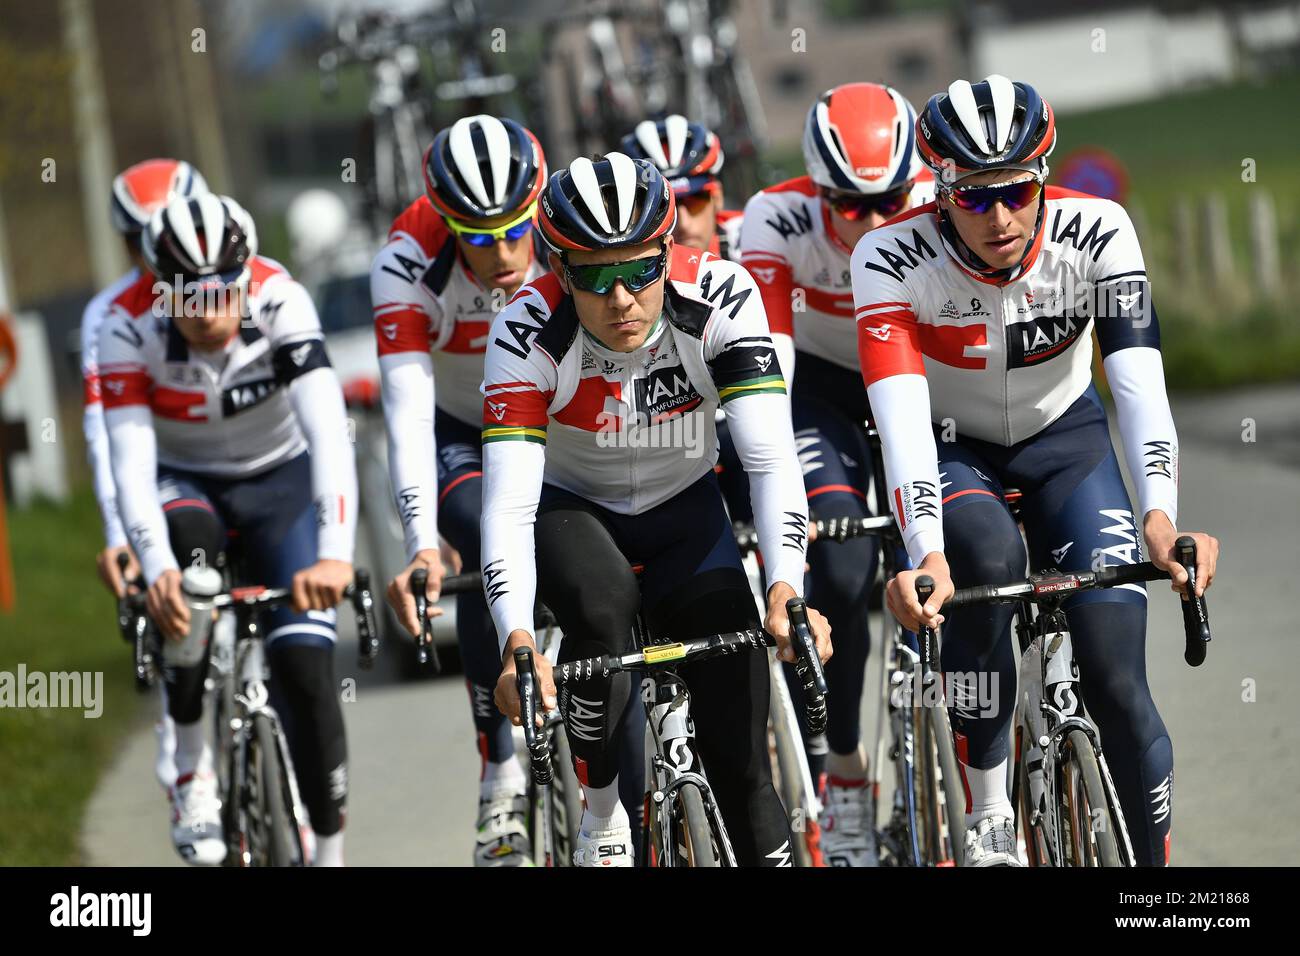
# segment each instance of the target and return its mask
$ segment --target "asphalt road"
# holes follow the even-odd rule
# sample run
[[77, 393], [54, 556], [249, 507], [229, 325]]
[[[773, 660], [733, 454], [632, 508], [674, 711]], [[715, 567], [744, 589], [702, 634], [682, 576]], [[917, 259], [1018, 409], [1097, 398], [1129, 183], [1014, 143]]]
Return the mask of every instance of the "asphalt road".
[[[1222, 540], [1223, 554], [1209, 606], [1215, 636], [1206, 664], [1195, 670], [1183, 664], [1181, 617], [1174, 595], [1153, 585], [1147, 662], [1154, 695], [1171, 734], [1175, 752], [1173, 863], [1177, 865], [1293, 865], [1300, 847], [1300, 831], [1282, 809], [1300, 788], [1300, 700], [1289, 684], [1299, 658], [1291, 590], [1300, 561], [1300, 387], [1286, 386], [1174, 401], [1181, 442], [1180, 525], [1187, 530], [1208, 530]], [[472, 844], [478, 764], [466, 692], [459, 677], [413, 681], [403, 677], [397, 661], [408, 649], [389, 646], [374, 673], [357, 673], [354, 641], [345, 624], [337, 661], [339, 679], [356, 678], [355, 702], [344, 703], [351, 766], [346, 858], [351, 865], [469, 865]], [[91, 799], [82, 834], [86, 862], [99, 865], [182, 865], [169, 844], [167, 804], [153, 777], [153, 706], [130, 736]], [[868, 743], [875, 733], [875, 706], [870, 697], [863, 709]], [[1246, 418], [1254, 421], [1254, 441], [1243, 440]], [[878, 686], [874, 655], [866, 687]]]

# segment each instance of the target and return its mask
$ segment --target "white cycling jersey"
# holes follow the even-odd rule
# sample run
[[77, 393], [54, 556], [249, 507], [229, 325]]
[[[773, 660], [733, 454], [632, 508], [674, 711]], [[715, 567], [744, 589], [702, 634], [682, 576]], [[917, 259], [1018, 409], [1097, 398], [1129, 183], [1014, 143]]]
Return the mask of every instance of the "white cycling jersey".
[[721, 405], [750, 483], [754, 514], [769, 582], [784, 581], [801, 594], [806, 544], [807, 503], [793, 441], [788, 398], [757, 290], [745, 269], [700, 250], [676, 245], [666, 286], [663, 312], [644, 344], [632, 353], [612, 352], [583, 330], [572, 303], [553, 274], [525, 285], [492, 325], [483, 386], [484, 497], [482, 526], [485, 587], [502, 647], [512, 630], [532, 631], [535, 579], [533, 525], [543, 480], [619, 514], [641, 514], [679, 494], [712, 470], [718, 456], [714, 411]]
[[[435, 406], [454, 418], [477, 428], [482, 414], [483, 359], [491, 320], [506, 303], [479, 282], [458, 253], [454, 236], [428, 199], [422, 196], [394, 220], [387, 243], [376, 256], [371, 267], [371, 292], [389, 446], [390, 475], [404, 529], [408, 559], [424, 548], [438, 549], [436, 451], [433, 424]], [[540, 261], [532, 260], [525, 279], [533, 280], [546, 272]]]
[[254, 256], [247, 296], [248, 312], [236, 334], [219, 353], [193, 350], [166, 314], [152, 276], [144, 276], [114, 299], [99, 337], [99, 374], [118, 500], [127, 534], [151, 584], [164, 570], [176, 568], [157, 491], [157, 464], [229, 480], [254, 476], [310, 450], [313, 491], [318, 527], [318, 557], [351, 562], [357, 502], [355, 466], [340, 386], [330, 367], [316, 310], [307, 292], [276, 261]]
[[81, 364], [83, 383], [83, 430], [95, 493], [104, 526], [105, 539], [107, 547], [121, 547], [127, 543], [118, 509], [110, 459], [108, 435], [105, 428], [98, 367], [98, 349], [100, 329], [115, 299], [140, 279], [140, 270], [133, 268], [93, 297], [85, 307], [80, 328]]
[[1141, 250], [1127, 212], [1115, 202], [1048, 186], [1039, 230], [1029, 254], [1014, 279], [994, 282], [964, 266], [942, 232], [933, 202], [864, 236], [852, 254], [852, 271], [861, 365], [872, 411], [881, 435], [891, 502], [914, 563], [942, 547], [942, 522], [935, 496], [940, 485], [931, 422], [952, 425], [955, 433], [1009, 447], [1033, 437], [1057, 419], [1085, 392], [1092, 380], [1091, 327], [1095, 327], [1142, 516], [1158, 508], [1176, 523], [1178, 444], [1165, 387], [1157, 324]]
[[[852, 250], [834, 233], [829, 207], [821, 200], [818, 185], [806, 175], [771, 186], [754, 195], [746, 204], [740, 243], [740, 260], [754, 277], [762, 294], [772, 334], [777, 343], [788, 382], [793, 374], [795, 349], [854, 371], [858, 371], [851, 277], [849, 263]], [[917, 206], [934, 198], [933, 176], [923, 168], [911, 192], [911, 205]]]

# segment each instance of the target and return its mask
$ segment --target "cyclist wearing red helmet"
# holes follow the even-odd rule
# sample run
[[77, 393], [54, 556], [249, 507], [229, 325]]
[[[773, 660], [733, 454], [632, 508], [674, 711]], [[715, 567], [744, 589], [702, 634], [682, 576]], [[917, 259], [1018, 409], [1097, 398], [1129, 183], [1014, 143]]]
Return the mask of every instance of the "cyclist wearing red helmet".
[[[444, 572], [439, 550], [439, 532], [458, 551], [467, 571], [480, 567], [479, 526], [483, 468], [479, 433], [482, 404], [479, 392], [489, 323], [521, 285], [545, 273], [533, 250], [537, 198], [545, 182], [545, 159], [535, 135], [513, 120], [478, 114], [463, 118], [438, 134], [425, 155], [426, 195], [419, 197], [393, 222], [388, 241], [371, 266], [371, 291], [389, 445], [389, 467], [410, 565], [389, 584], [388, 599], [409, 631], [419, 632], [407, 581], [416, 567], [428, 569], [427, 595], [436, 601]], [[481, 760], [475, 866], [532, 865], [525, 821], [527, 780], [515, 754], [510, 725], [491, 703], [500, 661], [484, 595], [478, 591], [457, 596], [457, 631]]]
[[[860, 383], [849, 269], [850, 251], [861, 236], [931, 195], [932, 177], [923, 169], [915, 144], [913, 107], [898, 91], [877, 83], [850, 83], [824, 92], [808, 112], [802, 140], [807, 175], [765, 189], [747, 202], [741, 242], [743, 262], [758, 283], [791, 392], [795, 434], [812, 516], [867, 516], [871, 468], [862, 423], [870, 416]], [[867, 817], [866, 756], [861, 743], [860, 709], [869, 639], [866, 607], [876, 565], [875, 539], [859, 538], [840, 543], [810, 542], [808, 592], [836, 629], [837, 655], [828, 668], [827, 783], [821, 847], [829, 863], [844, 866], [875, 865], [874, 831]], [[822, 771], [820, 754], [810, 760], [816, 778]], [[817, 741], [808, 743], [810, 754], [823, 749]]]

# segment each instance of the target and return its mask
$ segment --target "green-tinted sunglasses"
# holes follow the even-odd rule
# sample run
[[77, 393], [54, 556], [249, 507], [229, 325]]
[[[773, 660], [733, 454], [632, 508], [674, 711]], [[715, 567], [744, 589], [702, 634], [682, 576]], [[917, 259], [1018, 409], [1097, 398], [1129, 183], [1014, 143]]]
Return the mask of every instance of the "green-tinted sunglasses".
[[657, 256], [607, 263], [576, 265], [568, 262], [564, 262], [565, 274], [572, 285], [581, 290], [601, 295], [608, 294], [620, 279], [629, 292], [638, 292], [655, 282], [663, 274], [667, 254], [666, 250]]

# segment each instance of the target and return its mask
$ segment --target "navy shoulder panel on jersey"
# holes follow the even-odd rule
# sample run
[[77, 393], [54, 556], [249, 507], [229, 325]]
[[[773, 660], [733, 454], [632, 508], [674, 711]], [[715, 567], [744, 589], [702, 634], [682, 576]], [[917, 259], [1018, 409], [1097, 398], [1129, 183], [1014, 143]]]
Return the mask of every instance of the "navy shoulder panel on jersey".
[[454, 236], [448, 234], [431, 263], [421, 278], [421, 283], [436, 296], [441, 296], [446, 288], [456, 263], [457, 249]]
[[[558, 366], [576, 340], [580, 325], [572, 298], [565, 295], [555, 307], [535, 339], [535, 344], [550, 356], [554, 363]], [[529, 303], [524, 306], [531, 313], [536, 307]]]
[[670, 281], [666, 285], [663, 309], [663, 313], [673, 327], [697, 339], [703, 338], [705, 327], [715, 308], [708, 303], [687, 298], [678, 291]]

